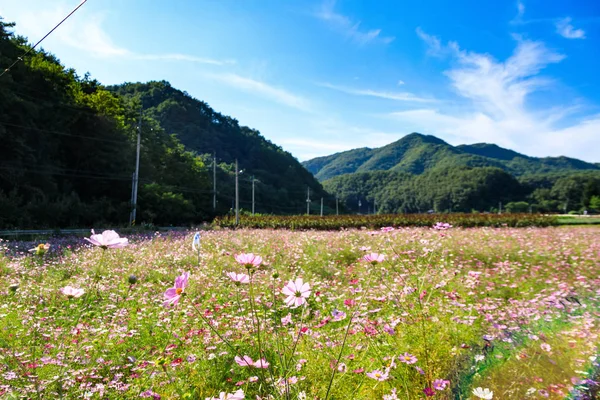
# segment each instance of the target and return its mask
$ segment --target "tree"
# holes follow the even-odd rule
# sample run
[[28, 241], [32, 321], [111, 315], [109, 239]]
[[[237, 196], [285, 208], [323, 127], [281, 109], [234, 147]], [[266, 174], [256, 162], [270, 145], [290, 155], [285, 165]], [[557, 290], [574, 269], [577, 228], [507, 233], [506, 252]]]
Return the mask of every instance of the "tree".
[[506, 203], [505, 209], [510, 213], [523, 213], [529, 211], [529, 205], [527, 202], [521, 201], [517, 201], [519, 202], [511, 202], [507, 204]]
[[600, 196], [592, 196], [590, 200], [590, 208], [593, 210], [597, 212], [600, 212]]

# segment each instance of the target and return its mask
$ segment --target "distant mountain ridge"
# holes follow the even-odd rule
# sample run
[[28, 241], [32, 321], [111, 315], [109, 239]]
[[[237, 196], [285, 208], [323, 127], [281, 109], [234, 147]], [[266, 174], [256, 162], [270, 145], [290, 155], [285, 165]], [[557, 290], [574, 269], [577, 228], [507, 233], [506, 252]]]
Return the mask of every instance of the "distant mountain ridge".
[[466, 145], [453, 146], [434, 136], [417, 133], [411, 133], [392, 143], [379, 148], [359, 148], [313, 159], [303, 162], [304, 167], [314, 174], [316, 178], [322, 181], [344, 174], [375, 171], [387, 171], [406, 172], [418, 175], [435, 168], [459, 167], [496, 167], [516, 176], [531, 174], [562, 172], [566, 170], [600, 170], [600, 163], [595, 164], [576, 159], [565, 157], [549, 157], [541, 158], [531, 157], [493, 144], [481, 143]]

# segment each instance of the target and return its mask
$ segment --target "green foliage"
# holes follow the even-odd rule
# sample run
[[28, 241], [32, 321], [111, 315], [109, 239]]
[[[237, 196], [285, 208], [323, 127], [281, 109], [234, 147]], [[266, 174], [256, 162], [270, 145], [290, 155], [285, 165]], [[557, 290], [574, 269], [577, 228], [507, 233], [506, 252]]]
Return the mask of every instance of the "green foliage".
[[[511, 175], [497, 168], [484, 168], [457, 167], [453, 168], [437, 168], [420, 175], [412, 175], [404, 172], [380, 171], [342, 175], [324, 182], [324, 187], [329, 191], [336, 194], [348, 209], [362, 212], [367, 212], [367, 205], [375, 203], [379, 212], [386, 213], [418, 213], [433, 210], [439, 212], [457, 211], [468, 212], [474, 209], [484, 211], [488, 210], [499, 202], [509, 202], [521, 195], [522, 189], [518, 181]], [[358, 210], [358, 201], [361, 201], [362, 208]]]
[[[339, 216], [331, 215], [322, 217], [318, 216], [254, 216], [244, 215], [240, 216], [240, 223], [236, 227], [259, 229], [324, 230], [340, 230], [352, 228], [361, 228], [378, 229], [384, 227], [396, 227], [413, 226], [430, 227], [438, 222], [443, 221], [457, 227], [479, 227], [483, 226], [498, 227], [552, 226], [558, 223], [557, 218], [526, 214], [460, 214], [456, 213], [443, 215], [429, 214], [412, 214], [402, 215], [392, 214], [370, 215], [347, 215]], [[214, 226], [225, 228], [236, 228], [235, 218], [231, 216], [216, 217], [213, 222]]]
[[527, 202], [521, 201], [517, 201], [519, 202], [512, 202], [508, 203], [505, 207], [506, 211], [510, 212], [511, 213], [524, 213], [528, 211], [530, 206]]
[[592, 196], [589, 203], [591, 210], [592, 208], [595, 212], [596, 211], [600, 212], [600, 196]]
[[240, 192], [241, 206], [247, 209], [251, 208], [252, 187], [251, 182], [252, 177], [258, 181], [255, 186], [255, 203], [257, 212], [284, 214], [297, 213], [305, 207], [306, 190], [309, 186], [313, 198], [324, 197], [326, 207], [335, 207], [335, 199], [325, 192], [318, 181], [289, 153], [266, 139], [256, 130], [240, 125], [236, 119], [218, 113], [205, 103], [194, 98], [185, 92], [173, 88], [167, 81], [142, 83], [130, 83], [109, 87], [111, 91], [129, 101], [140, 101], [149, 116], [156, 120], [169, 134], [173, 134], [187, 149], [199, 154], [208, 163], [212, 163], [212, 156], [215, 152], [220, 162], [217, 180], [218, 184], [218, 215], [228, 212], [232, 206], [234, 182], [234, 163], [237, 158], [240, 170], [244, 171], [240, 178]]

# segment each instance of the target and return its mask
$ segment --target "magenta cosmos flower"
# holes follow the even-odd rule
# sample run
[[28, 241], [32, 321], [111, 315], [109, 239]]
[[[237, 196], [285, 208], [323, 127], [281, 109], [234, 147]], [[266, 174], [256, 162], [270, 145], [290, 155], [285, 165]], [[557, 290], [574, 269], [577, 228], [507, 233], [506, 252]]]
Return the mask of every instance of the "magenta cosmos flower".
[[262, 260], [263, 261], [261, 256], [254, 255], [253, 253], [246, 253], [242, 254], [239, 254], [235, 256], [236, 261], [240, 264], [244, 266], [249, 269], [254, 267], [258, 267], [262, 264]]
[[90, 238], [83, 238], [86, 240], [96, 246], [104, 248], [122, 248], [128, 245], [128, 238], [121, 238], [115, 231], [111, 230], [106, 230], [101, 233], [103, 234], [95, 234], [95, 232], [92, 228], [91, 232], [92, 234]]
[[174, 305], [173, 306], [177, 305], [180, 298], [186, 287], [187, 287], [190, 274], [189, 272], [184, 272], [181, 276], [176, 277], [174, 287], [166, 290], [164, 294], [165, 301], [163, 303], [164, 306]]
[[235, 356], [234, 360], [238, 365], [243, 366], [248, 366], [258, 368], [264, 368], [262, 369], [268, 368], [270, 364], [264, 358], [258, 359], [260, 360], [253, 361], [251, 357], [250, 357], [246, 355], [242, 357], [236, 356]]
[[311, 295], [310, 287], [308, 283], [304, 283], [301, 278], [298, 278], [294, 281], [289, 281], [287, 285], [282, 289], [282, 293], [287, 296], [288, 296], [285, 300], [286, 305], [292, 308], [296, 308], [306, 303], [306, 299]]
[[77, 298], [82, 296], [85, 292], [83, 289], [71, 287], [72, 286], [67, 286], [65, 287], [60, 289], [60, 292], [70, 298]]
[[383, 262], [385, 258], [385, 255], [376, 253], [370, 253], [363, 256], [361, 260], [372, 263], [374, 265], [378, 263]]
[[246, 284], [250, 282], [249, 276], [246, 274], [238, 274], [234, 272], [227, 272], [226, 274], [233, 282], [240, 283], [244, 283]]
[[206, 400], [241, 400], [245, 399], [245, 395], [242, 389], [238, 389], [235, 393], [231, 393], [221, 392], [220, 393], [219, 397], [207, 397]]

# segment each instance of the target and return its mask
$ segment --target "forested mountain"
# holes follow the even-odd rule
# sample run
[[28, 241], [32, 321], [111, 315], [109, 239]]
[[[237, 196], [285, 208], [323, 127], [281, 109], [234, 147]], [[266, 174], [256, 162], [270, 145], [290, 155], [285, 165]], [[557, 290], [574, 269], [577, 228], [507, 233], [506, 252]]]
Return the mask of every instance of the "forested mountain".
[[530, 157], [490, 144], [485, 143], [470, 145], [452, 146], [440, 139], [433, 136], [416, 133], [412, 133], [391, 144], [375, 149], [363, 148], [347, 151], [306, 161], [302, 164], [321, 181], [340, 175], [350, 173], [384, 170], [395, 171], [401, 171], [418, 174], [437, 168], [462, 167], [496, 167], [516, 176], [537, 173], [559, 172], [567, 170], [600, 170], [599, 165], [565, 157], [556, 157], [540, 158]]
[[[289, 154], [265, 140], [257, 131], [240, 126], [234, 119], [220, 114], [164, 82], [125, 85], [108, 90], [99, 82], [63, 66], [56, 57], [42, 50], [32, 51], [0, 78], [0, 209], [0, 229], [40, 227], [94, 226], [110, 224], [128, 224], [138, 124], [141, 117], [141, 149], [137, 223], [174, 224], [187, 225], [209, 219], [216, 214], [230, 211], [233, 197], [233, 159], [237, 156], [242, 170], [240, 198], [243, 209], [250, 209], [250, 178], [253, 174], [262, 181], [256, 183], [257, 211], [299, 213], [306, 208], [305, 196], [307, 184], [312, 188], [314, 198], [326, 196], [318, 182]], [[4, 70], [31, 48], [26, 39], [12, 33], [13, 25], [0, 21], [0, 72]], [[221, 159], [217, 173], [219, 200], [217, 211], [212, 209], [212, 161], [198, 155], [215, 151]]]
[[[240, 178], [241, 205], [246, 209], [251, 209], [251, 178], [258, 180], [255, 184], [255, 196], [256, 212], [281, 213], [300, 213], [306, 209], [306, 193], [309, 186], [313, 200], [324, 196], [326, 206], [335, 206], [334, 199], [325, 192], [318, 181], [289, 153], [266, 139], [256, 130], [240, 125], [236, 119], [218, 113], [205, 103], [194, 98], [184, 92], [174, 88], [166, 81], [142, 83], [127, 83], [107, 88], [112, 92], [128, 101], [140, 101], [145, 113], [157, 121], [169, 134], [173, 134], [187, 149], [203, 157], [207, 164], [211, 162], [214, 153], [224, 171], [233, 171], [233, 164], [238, 158], [239, 168], [244, 171]], [[219, 170], [218, 187], [219, 214], [231, 209], [234, 192], [233, 174], [225, 174]]]

